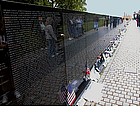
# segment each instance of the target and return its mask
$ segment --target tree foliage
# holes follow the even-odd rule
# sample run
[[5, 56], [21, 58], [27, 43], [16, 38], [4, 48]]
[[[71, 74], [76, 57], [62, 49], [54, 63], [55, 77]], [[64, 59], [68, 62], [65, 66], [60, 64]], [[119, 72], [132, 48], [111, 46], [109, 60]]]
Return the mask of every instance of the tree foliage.
[[66, 9], [75, 10], [82, 11], [86, 11], [86, 7], [85, 9], [86, 4], [86, 0], [55, 0], [54, 3], [54, 7], [56, 7]]
[[11, 1], [22, 2], [27, 3], [40, 5], [47, 6], [55, 8], [67, 9], [72, 10], [82, 11], [86, 11], [86, 6], [85, 8], [86, 4], [86, 0], [8, 0]]

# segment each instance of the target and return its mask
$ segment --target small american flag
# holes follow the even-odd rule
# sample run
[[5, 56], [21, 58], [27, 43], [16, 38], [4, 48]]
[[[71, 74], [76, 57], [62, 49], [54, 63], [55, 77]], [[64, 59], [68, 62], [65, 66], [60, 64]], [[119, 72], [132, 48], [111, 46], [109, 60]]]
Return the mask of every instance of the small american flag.
[[73, 105], [76, 99], [76, 95], [74, 91], [70, 94], [68, 91], [67, 102], [69, 106], [72, 106]]
[[60, 99], [60, 101], [62, 104], [65, 103], [69, 106], [72, 106], [74, 103], [76, 99], [76, 95], [73, 88], [71, 84], [70, 83], [66, 89], [66, 86], [62, 86], [61, 88], [61, 92], [59, 97]]
[[67, 104], [70, 106], [72, 106], [74, 103], [76, 99], [76, 95], [74, 90], [71, 84], [69, 84], [67, 88]]

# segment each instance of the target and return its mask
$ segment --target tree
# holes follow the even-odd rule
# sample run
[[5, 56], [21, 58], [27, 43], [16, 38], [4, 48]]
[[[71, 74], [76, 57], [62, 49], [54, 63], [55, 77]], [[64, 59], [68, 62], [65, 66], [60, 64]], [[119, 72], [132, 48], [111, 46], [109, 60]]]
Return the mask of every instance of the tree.
[[47, 6], [51, 7], [51, 2], [50, 4], [49, 0], [36, 0], [34, 3], [38, 5]]
[[55, 8], [59, 8], [63, 9], [72, 10], [82, 11], [86, 11], [86, 7], [84, 7], [88, 4], [86, 4], [86, 0], [9, 0], [11, 1], [22, 2], [27, 3], [40, 5], [47, 6]]
[[87, 5], [86, 2], [86, 0], [39, 0], [35, 2], [40, 5], [45, 5], [55, 8], [67, 9], [71, 10], [86, 11], [85, 5], [86, 6]]
[[86, 0], [55, 0], [54, 3], [54, 8], [59, 8], [72, 10], [85, 11], [86, 11], [85, 5], [86, 6], [87, 5], [86, 2]]

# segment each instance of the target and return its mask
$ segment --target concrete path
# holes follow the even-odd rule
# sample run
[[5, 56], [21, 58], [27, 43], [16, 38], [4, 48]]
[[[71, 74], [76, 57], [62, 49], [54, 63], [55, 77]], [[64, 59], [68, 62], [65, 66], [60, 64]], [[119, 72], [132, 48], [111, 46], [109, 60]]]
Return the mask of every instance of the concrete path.
[[[115, 53], [112, 59], [112, 60], [104, 71], [99, 82], [105, 85], [102, 91], [103, 95], [103, 96], [100, 102], [96, 103], [96, 106], [139, 106], [140, 104], [140, 28], [137, 28], [136, 25], [135, 21], [131, 21], [127, 31], [124, 38], [122, 42]], [[94, 105], [95, 107], [95, 104], [89, 104], [87, 101], [85, 105]]]

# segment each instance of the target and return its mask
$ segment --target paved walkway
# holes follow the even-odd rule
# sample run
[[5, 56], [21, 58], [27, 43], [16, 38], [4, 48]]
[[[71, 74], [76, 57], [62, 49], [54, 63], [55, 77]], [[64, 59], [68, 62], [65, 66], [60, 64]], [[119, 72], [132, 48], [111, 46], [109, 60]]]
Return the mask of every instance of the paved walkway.
[[[104, 71], [99, 82], [99, 83], [103, 83], [105, 85], [102, 91], [103, 95], [102, 100], [98, 103], [96, 103], [96, 107], [97, 106], [139, 106], [140, 104], [140, 29], [136, 27], [136, 23], [133, 21], [131, 21], [130, 26], [129, 24], [128, 29], [122, 42], [115, 53], [112, 59], [112, 60]], [[84, 105], [95, 105], [95, 104], [89, 104], [88, 102]]]

